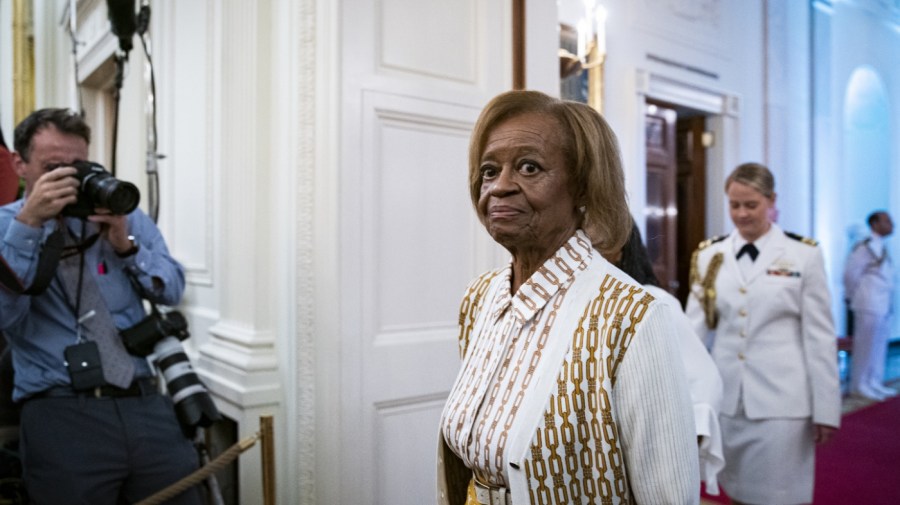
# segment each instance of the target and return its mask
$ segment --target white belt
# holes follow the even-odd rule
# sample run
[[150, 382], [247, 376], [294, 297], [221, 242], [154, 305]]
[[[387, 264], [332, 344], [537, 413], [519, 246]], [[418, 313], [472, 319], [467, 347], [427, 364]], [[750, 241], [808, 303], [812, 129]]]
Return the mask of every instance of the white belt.
[[508, 489], [503, 487], [487, 486], [482, 484], [476, 479], [474, 480], [476, 497], [478, 501], [481, 505], [512, 505], [511, 495]]

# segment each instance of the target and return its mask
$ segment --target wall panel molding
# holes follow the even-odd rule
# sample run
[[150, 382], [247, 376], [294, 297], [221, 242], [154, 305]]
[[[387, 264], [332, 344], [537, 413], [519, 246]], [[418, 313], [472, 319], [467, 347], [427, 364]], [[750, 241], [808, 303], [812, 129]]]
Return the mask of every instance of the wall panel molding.
[[378, 5], [378, 60], [381, 71], [396, 71], [408, 73], [412, 76], [453, 80], [466, 84], [477, 84], [478, 79], [477, 50], [481, 44], [478, 1], [474, 0], [446, 0], [439, 2], [424, 2], [417, 0], [379, 0]]

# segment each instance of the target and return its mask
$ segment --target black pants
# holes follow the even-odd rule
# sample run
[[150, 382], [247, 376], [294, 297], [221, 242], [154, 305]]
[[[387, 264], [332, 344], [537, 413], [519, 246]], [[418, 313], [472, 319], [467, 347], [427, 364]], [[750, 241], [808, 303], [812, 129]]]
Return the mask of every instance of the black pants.
[[[22, 410], [20, 443], [26, 487], [33, 505], [113, 505], [134, 503], [151, 495], [196, 470], [198, 466], [198, 458], [191, 442], [182, 434], [169, 397], [158, 394], [144, 396], [117, 398], [44, 398], [27, 401]], [[203, 504], [200, 489], [193, 487], [166, 503], [182, 505], [199, 505]]]

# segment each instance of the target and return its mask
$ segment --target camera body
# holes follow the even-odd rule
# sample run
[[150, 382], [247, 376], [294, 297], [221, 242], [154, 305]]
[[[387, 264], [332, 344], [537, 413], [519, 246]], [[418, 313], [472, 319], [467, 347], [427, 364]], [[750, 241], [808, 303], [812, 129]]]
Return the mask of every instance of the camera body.
[[155, 310], [136, 325], [119, 332], [124, 344], [129, 353], [143, 357], [154, 354], [153, 362], [165, 378], [166, 389], [172, 398], [177, 418], [186, 437], [193, 438], [198, 426], [207, 427], [222, 418], [207, 389], [195, 372], [180, 341], [189, 337], [187, 320], [181, 312], [174, 310], [163, 312]]
[[175, 309], [167, 312], [153, 312], [138, 323], [129, 328], [120, 331], [123, 343], [129, 353], [141, 357], [145, 357], [153, 353], [156, 345], [161, 340], [168, 337], [174, 337], [180, 340], [185, 340], [190, 336], [187, 321], [183, 314]]
[[74, 176], [80, 183], [79, 190], [76, 203], [66, 206], [62, 211], [63, 215], [72, 217], [85, 218], [96, 213], [96, 208], [105, 208], [115, 215], [126, 215], [133, 211], [138, 205], [140, 201], [140, 192], [134, 184], [117, 179], [101, 165], [95, 162], [78, 160], [70, 164], [78, 170]]

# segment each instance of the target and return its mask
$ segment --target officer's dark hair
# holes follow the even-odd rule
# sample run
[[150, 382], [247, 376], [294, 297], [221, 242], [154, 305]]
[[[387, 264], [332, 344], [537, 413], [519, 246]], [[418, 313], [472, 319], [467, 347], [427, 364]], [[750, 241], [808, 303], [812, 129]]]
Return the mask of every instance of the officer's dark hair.
[[16, 126], [14, 133], [14, 148], [23, 161], [29, 162], [32, 140], [37, 133], [45, 128], [52, 126], [64, 134], [75, 135], [84, 139], [86, 143], [90, 143], [91, 130], [81, 115], [69, 109], [61, 108], [45, 108], [33, 112]]
[[875, 225], [875, 223], [881, 220], [882, 216], [887, 214], [887, 211], [883, 210], [876, 210], [869, 215], [867, 219], [868, 226], [871, 228]]
[[641, 285], [651, 284], [649, 285], [659, 286], [659, 282], [655, 274], [646, 248], [643, 243], [640, 231], [636, 224], [633, 221], [631, 232], [628, 240], [623, 247], [621, 251], [621, 256], [616, 266], [633, 278]]

